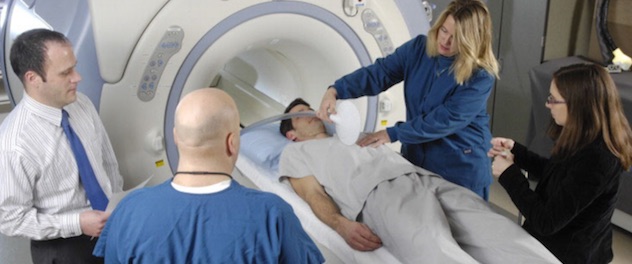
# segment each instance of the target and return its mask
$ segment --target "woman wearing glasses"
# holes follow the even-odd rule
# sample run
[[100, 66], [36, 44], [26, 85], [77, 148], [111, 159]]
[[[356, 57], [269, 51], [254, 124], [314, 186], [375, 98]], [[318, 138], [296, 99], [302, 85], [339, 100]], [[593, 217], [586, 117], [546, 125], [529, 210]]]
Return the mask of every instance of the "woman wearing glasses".
[[[494, 137], [488, 155], [494, 158], [492, 170], [526, 220], [522, 226], [543, 244], [564, 263], [609, 263], [612, 259], [612, 232], [610, 222], [615, 206], [621, 173], [632, 165], [632, 133], [623, 112], [617, 89], [609, 74], [603, 67], [592, 64], [577, 64], [561, 68], [554, 73], [550, 88], [550, 94], [545, 105], [550, 109], [553, 121], [548, 131], [555, 142], [550, 158], [541, 157], [510, 139]], [[520, 169], [527, 171], [530, 178], [540, 181], [534, 191], [529, 188], [529, 184]]]

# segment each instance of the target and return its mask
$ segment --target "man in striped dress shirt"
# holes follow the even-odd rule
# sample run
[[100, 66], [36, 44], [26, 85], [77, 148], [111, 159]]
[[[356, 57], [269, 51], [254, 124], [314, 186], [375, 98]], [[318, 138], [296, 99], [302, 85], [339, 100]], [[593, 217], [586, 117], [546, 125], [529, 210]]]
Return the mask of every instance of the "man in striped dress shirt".
[[23, 98], [0, 125], [0, 230], [4, 235], [31, 238], [31, 255], [34, 263], [98, 263], [104, 261], [91, 255], [97, 238], [108, 219], [110, 213], [92, 209], [79, 176], [77, 163], [69, 142], [61, 125], [62, 109], [68, 113], [70, 125], [82, 144], [99, 185], [107, 197], [122, 190], [123, 181], [118, 169], [118, 164], [106, 132], [94, 106], [88, 98], [76, 90], [81, 77], [76, 70], [77, 62], [70, 42], [63, 34], [45, 29], [35, 29], [25, 32], [17, 37], [11, 49], [10, 58], [13, 69], [24, 85], [25, 93]]

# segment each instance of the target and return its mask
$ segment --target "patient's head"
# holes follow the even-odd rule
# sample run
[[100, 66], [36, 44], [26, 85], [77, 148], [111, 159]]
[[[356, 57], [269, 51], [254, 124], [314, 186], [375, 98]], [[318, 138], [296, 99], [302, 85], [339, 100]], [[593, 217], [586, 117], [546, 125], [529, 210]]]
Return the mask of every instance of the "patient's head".
[[[326, 133], [326, 129], [323, 122], [315, 116], [306, 116], [302, 117], [296, 117], [289, 119], [281, 120], [280, 130], [281, 134], [293, 141], [302, 141], [317, 138], [321, 138], [330, 136]], [[297, 98], [289, 104], [283, 113], [293, 113], [307, 111], [313, 111], [309, 104], [301, 98]]]
[[180, 155], [180, 161], [193, 163], [200, 162], [209, 162], [209, 159], [220, 162], [235, 161], [239, 150], [239, 114], [235, 103], [231, 97], [222, 90], [214, 88], [201, 88], [190, 93], [183, 97], [177, 106], [175, 114], [174, 139]]

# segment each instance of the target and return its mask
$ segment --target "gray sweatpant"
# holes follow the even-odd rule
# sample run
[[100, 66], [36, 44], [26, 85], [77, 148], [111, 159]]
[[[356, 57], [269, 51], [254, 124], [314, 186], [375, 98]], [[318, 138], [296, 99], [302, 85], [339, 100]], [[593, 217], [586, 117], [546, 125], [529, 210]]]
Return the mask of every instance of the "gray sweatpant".
[[488, 203], [471, 191], [436, 176], [421, 176], [415, 172], [379, 184], [369, 195], [362, 212], [362, 219], [382, 240], [383, 246], [403, 263], [483, 263], [487, 264], [500, 263], [560, 263], [545, 247], [513, 221], [493, 211]]

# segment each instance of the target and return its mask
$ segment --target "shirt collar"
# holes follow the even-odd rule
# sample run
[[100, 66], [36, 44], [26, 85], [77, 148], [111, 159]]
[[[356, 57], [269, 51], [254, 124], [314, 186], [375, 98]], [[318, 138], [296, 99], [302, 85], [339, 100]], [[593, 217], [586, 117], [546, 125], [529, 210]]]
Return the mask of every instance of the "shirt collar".
[[193, 187], [185, 186], [177, 184], [172, 181], [171, 184], [173, 188], [180, 192], [194, 194], [210, 194], [219, 192], [224, 190], [230, 187], [232, 180], [228, 179], [227, 180], [216, 183], [211, 185], [198, 187]]
[[24, 93], [22, 101], [27, 109], [28, 109], [36, 115], [49, 122], [57, 126], [61, 126], [62, 113], [61, 109], [54, 107], [48, 106], [39, 102], [31, 97], [26, 93]]

